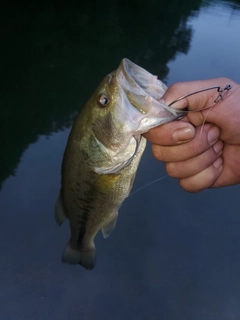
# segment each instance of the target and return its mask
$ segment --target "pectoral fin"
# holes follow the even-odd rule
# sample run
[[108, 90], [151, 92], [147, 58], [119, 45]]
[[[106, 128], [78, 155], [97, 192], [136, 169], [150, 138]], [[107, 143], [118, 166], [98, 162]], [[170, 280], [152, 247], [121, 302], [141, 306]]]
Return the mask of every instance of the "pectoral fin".
[[108, 219], [102, 228], [103, 237], [106, 238], [109, 236], [114, 229], [116, 225], [117, 222], [118, 212], [114, 212]]

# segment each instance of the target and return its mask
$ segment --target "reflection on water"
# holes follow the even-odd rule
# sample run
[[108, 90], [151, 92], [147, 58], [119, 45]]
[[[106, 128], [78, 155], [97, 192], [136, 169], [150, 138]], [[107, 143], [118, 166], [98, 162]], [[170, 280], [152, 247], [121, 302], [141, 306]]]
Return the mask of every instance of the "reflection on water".
[[226, 3], [222, 4], [217, 1], [216, 5], [211, 4], [201, 9], [201, 14], [204, 15], [204, 19], [197, 19], [193, 24], [189, 22], [194, 33], [190, 48], [187, 55], [179, 54], [177, 61], [170, 61], [167, 65], [170, 70], [168, 77], [172, 82], [221, 77], [223, 76], [228, 77], [239, 83], [239, 75], [236, 69], [240, 64], [240, 57], [238, 53], [240, 49], [240, 44], [236, 40], [238, 36], [239, 25], [240, 15], [239, 17], [240, 10], [233, 10], [228, 7]]
[[[136, 0], [128, 4], [116, 1], [79, 3], [73, 1], [72, 6], [60, 1], [31, 2], [29, 1], [7, 4], [2, 12], [3, 37], [4, 45], [1, 52], [4, 60], [2, 72], [5, 76], [2, 85], [1, 109], [2, 113], [1, 122], [2, 134], [0, 182], [6, 179], [9, 175], [13, 174], [22, 153], [29, 143], [35, 142], [39, 134], [48, 134], [71, 124], [71, 116], [74, 111], [79, 111], [103, 76], [117, 67], [122, 57], [128, 57], [138, 64], [159, 75], [164, 80], [168, 73], [167, 63], [175, 58], [178, 52], [186, 54], [189, 48], [192, 36], [192, 28], [188, 22], [190, 17], [196, 16], [202, 2], [195, 0], [189, 5], [189, 1], [181, 1], [181, 7], [177, 1], [148, 1], [148, 6], [140, 6]], [[224, 2], [232, 7], [233, 12], [239, 12], [237, 2]], [[210, 1], [203, 4], [209, 6], [213, 5]]]
[[[77, 2], [66, 3], [62, 1], [13, 1], [3, 3], [1, 12], [1, 53], [4, 58], [0, 124], [2, 132], [1, 139], [0, 182], [4, 181], [0, 195], [1, 218], [0, 247], [0, 319], [99, 319], [100, 314], [102, 319], [183, 319], [210, 320], [240, 319], [239, 245], [239, 187], [207, 191], [194, 195], [182, 191], [173, 179], [167, 178], [142, 190], [131, 197], [122, 206], [117, 228], [107, 241], [97, 236], [97, 245], [99, 253], [97, 267], [90, 273], [82, 268], [62, 265], [60, 261], [61, 252], [69, 236], [68, 224], [58, 229], [53, 219], [53, 208], [60, 184], [60, 165], [70, 126], [77, 113], [105, 75], [116, 68], [123, 57], [127, 57], [168, 82], [223, 76], [229, 76], [239, 83], [239, 51], [240, 1], [157, 1], [151, 0], [142, 5], [136, 1]], [[140, 166], [135, 185], [135, 189], [166, 174], [163, 167], [153, 159], [148, 146]]]
[[71, 120], [70, 115], [75, 111], [79, 111], [100, 81], [108, 73], [115, 69], [123, 57], [127, 57], [139, 64], [156, 73], [162, 78], [166, 77], [168, 70], [166, 65], [169, 60], [174, 58], [177, 52], [187, 52], [191, 38], [191, 29], [186, 24], [188, 17], [199, 9], [201, 1], [193, 1], [189, 7], [188, 1], [182, 1], [180, 10], [176, 6], [175, 1], [165, 3], [160, 2], [150, 1], [147, 6], [139, 6], [138, 1], [132, 1], [128, 4], [123, 2], [114, 1], [100, 2], [74, 2], [70, 5], [60, 1], [43, 2], [27, 1], [8, 5], [2, 13], [4, 46], [2, 52], [4, 63], [2, 72], [5, 76], [3, 87], [1, 127], [3, 131], [0, 181], [6, 179], [8, 175], [13, 173], [23, 151], [29, 143], [35, 142], [39, 134], [48, 134], [70, 124]]

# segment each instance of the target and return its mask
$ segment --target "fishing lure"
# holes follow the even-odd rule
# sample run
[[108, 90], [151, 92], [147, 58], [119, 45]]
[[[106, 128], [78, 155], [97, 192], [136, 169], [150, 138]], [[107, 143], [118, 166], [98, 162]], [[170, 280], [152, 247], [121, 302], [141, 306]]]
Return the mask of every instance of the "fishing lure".
[[213, 86], [201, 89], [187, 94], [180, 97], [176, 99], [168, 105], [169, 107], [183, 99], [196, 94], [206, 91], [210, 90], [217, 89], [218, 95], [214, 101], [214, 102], [212, 105], [205, 107], [201, 109], [195, 110], [189, 110], [186, 108], [180, 111], [184, 111], [187, 113], [183, 114], [179, 115], [180, 116], [176, 119], [178, 120], [182, 119], [188, 112], [193, 112], [202, 111], [204, 110], [212, 107], [217, 103], [223, 99], [225, 95], [232, 87], [230, 84], [227, 84], [222, 90], [220, 86]]

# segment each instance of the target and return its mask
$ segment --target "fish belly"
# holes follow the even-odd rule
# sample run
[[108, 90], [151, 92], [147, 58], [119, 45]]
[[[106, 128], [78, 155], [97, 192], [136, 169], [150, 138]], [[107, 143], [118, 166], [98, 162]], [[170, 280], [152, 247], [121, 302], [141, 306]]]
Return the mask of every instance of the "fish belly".
[[71, 169], [68, 173], [68, 177], [65, 177], [63, 189], [58, 199], [56, 206], [56, 219], [60, 225], [67, 217], [70, 221], [71, 233], [71, 237], [62, 255], [62, 261], [65, 263], [76, 264], [80, 264], [87, 269], [92, 269], [95, 265], [95, 249], [94, 238], [101, 228], [103, 235], [106, 239], [114, 229], [116, 225], [119, 208], [130, 192], [142, 154], [145, 148], [146, 140], [142, 138], [140, 144], [139, 150], [129, 165], [125, 167], [115, 174], [98, 174], [81, 164], [82, 171], [73, 170], [73, 176], [71, 176]]

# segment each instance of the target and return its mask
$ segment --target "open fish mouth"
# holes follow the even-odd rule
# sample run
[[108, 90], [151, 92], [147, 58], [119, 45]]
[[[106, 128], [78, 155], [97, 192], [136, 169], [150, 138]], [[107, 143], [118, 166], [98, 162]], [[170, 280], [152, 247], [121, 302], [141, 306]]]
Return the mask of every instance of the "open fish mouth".
[[[181, 113], [173, 108], [166, 105], [161, 99], [167, 89], [167, 86], [155, 76], [150, 73], [141, 67], [135, 64], [126, 58], [121, 61], [120, 67], [116, 71], [116, 75], [118, 83], [126, 96], [126, 100], [128, 100], [129, 108], [131, 114], [134, 122], [137, 123], [137, 130], [133, 130], [133, 134], [142, 134], [157, 126], [173, 120], [178, 119]], [[133, 109], [138, 110], [137, 114]]]
[[145, 98], [151, 97], [155, 100], [160, 100], [163, 95], [167, 89], [167, 86], [163, 82], [158, 79], [158, 77], [153, 75], [146, 70], [130, 61], [130, 60], [126, 58], [121, 61], [120, 67], [122, 68], [126, 81], [122, 85], [123, 89], [133, 94], [141, 95]]

